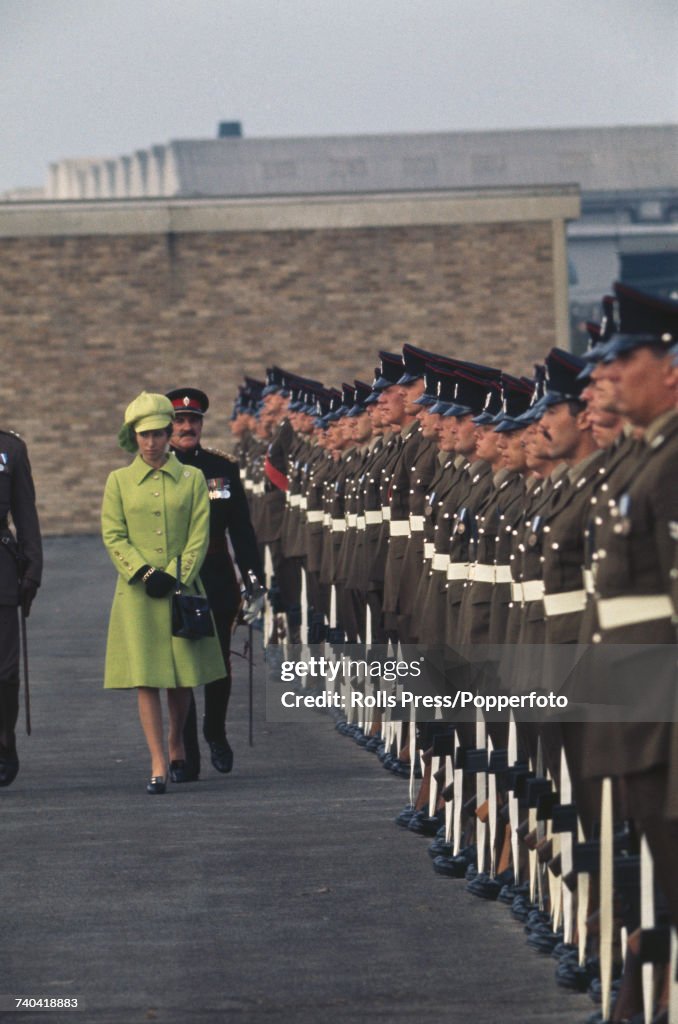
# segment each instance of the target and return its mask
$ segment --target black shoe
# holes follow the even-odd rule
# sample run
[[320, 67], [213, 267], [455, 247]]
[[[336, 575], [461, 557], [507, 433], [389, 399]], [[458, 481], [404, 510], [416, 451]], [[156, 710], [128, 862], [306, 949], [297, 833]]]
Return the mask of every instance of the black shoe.
[[530, 933], [526, 941], [529, 946], [537, 952], [547, 955], [551, 955], [555, 947], [562, 942], [563, 936], [563, 932], [553, 932], [551, 924], [544, 924], [533, 929]]
[[191, 780], [185, 759], [171, 761], [169, 767], [169, 778], [174, 783], [183, 783], [193, 781]]
[[428, 848], [428, 853], [432, 860], [439, 856], [449, 857], [453, 856], [453, 844], [445, 841], [444, 839], [436, 838], [430, 845]]
[[408, 828], [409, 823], [416, 812], [414, 806], [410, 804], [405, 807], [397, 816], [394, 820], [397, 825], [404, 828]]
[[554, 948], [551, 952], [551, 957], [554, 959], [559, 960], [565, 956], [578, 958], [578, 946], [572, 943], [565, 943], [561, 940]]
[[504, 884], [510, 884], [513, 880], [513, 874], [512, 869], [509, 869], [494, 878], [490, 878], [487, 874], [477, 875], [473, 880], [469, 881], [466, 887], [469, 892], [475, 896], [491, 901], [497, 900], [502, 888]]
[[463, 857], [456, 856], [452, 857], [448, 857], [440, 855], [434, 858], [433, 863], [433, 869], [435, 873], [448, 877], [460, 879], [465, 877], [467, 862]]
[[234, 760], [234, 754], [227, 740], [225, 739], [218, 741], [208, 741], [211, 759], [212, 764], [217, 771], [223, 774], [227, 774], [231, 772]]
[[164, 794], [166, 791], [166, 779], [162, 776], [156, 776], [151, 778], [146, 787], [146, 792], [152, 795], [159, 794]]
[[19, 770], [19, 761], [17, 756], [0, 759], [0, 787], [7, 787], [13, 782], [17, 775]]
[[529, 883], [525, 882], [518, 885], [505, 884], [500, 891], [497, 898], [499, 902], [511, 906], [514, 900], [518, 896], [523, 896], [528, 899], [529, 893]]
[[419, 835], [431, 837], [436, 836], [439, 827], [441, 823], [441, 811], [433, 816], [429, 816], [428, 811], [428, 807], [415, 813], [410, 820], [408, 824], [408, 830], [414, 832]]

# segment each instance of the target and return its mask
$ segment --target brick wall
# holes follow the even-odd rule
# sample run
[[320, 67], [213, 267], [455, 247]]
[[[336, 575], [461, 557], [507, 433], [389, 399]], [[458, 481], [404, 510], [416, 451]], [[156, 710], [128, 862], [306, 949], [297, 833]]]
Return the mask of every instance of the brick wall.
[[132, 233], [68, 234], [68, 224], [44, 234], [3, 233], [0, 216], [0, 339], [2, 355], [0, 426], [17, 429], [29, 444], [45, 533], [97, 532], [101, 493], [107, 473], [128, 458], [115, 445], [125, 405], [142, 389], [161, 391], [184, 384], [202, 387], [213, 403], [205, 428], [206, 443], [228, 445], [228, 415], [242, 374], [260, 376], [271, 361], [334, 385], [357, 376], [370, 381], [378, 348], [398, 349], [407, 340], [433, 350], [499, 365], [515, 373], [530, 372], [532, 362], [556, 342], [553, 218], [490, 222], [259, 230], [215, 230]]

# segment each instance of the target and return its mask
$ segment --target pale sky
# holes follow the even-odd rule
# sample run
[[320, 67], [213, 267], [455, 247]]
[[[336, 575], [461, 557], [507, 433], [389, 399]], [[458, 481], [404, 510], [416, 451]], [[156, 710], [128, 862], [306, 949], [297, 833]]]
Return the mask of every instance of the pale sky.
[[66, 157], [115, 156], [174, 139], [215, 137], [219, 120], [242, 120], [245, 136], [254, 137], [663, 123], [678, 121], [678, 3], [674, 0], [0, 0], [0, 189], [44, 184], [49, 163]]

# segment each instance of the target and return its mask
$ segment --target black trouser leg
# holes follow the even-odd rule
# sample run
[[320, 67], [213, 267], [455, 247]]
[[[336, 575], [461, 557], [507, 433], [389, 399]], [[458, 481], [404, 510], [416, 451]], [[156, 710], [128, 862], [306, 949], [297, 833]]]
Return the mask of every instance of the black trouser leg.
[[205, 685], [205, 710], [203, 722], [203, 735], [208, 742], [221, 742], [225, 739], [226, 727], [225, 723], [232, 686], [230, 659], [230, 647], [232, 627], [237, 613], [237, 606], [220, 607], [213, 608], [215, 623], [226, 670], [226, 676]]
[[226, 728], [225, 724], [227, 709], [231, 691], [231, 679], [230, 675], [205, 685], [205, 712], [203, 720], [203, 735], [208, 742], [224, 741]]
[[[225, 605], [211, 597], [211, 607], [227, 673], [225, 677], [206, 684], [205, 689], [205, 711], [203, 721], [203, 735], [208, 742], [219, 742], [225, 739], [225, 720], [231, 691], [230, 646], [231, 629], [237, 612], [237, 606]], [[195, 696], [192, 692], [189, 709], [183, 733], [186, 760], [189, 770], [199, 774], [201, 761]]]
[[191, 692], [190, 704], [183, 731], [183, 737], [185, 752], [185, 757], [189, 774], [199, 775], [201, 764], [200, 746], [198, 738], [196, 705], [195, 700], [194, 693]]
[[16, 760], [16, 745], [15, 732], [19, 708], [19, 644], [18, 611], [16, 607], [8, 606], [0, 606], [0, 759]]
[[12, 681], [6, 681], [0, 682], [0, 759], [16, 759], [16, 740], [15, 731], [19, 710], [19, 679]]

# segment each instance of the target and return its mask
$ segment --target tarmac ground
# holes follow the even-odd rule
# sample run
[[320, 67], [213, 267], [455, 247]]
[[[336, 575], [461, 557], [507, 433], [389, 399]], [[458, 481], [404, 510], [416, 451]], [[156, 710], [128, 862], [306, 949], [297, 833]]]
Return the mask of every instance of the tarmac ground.
[[[107, 620], [116, 575], [98, 537], [47, 539], [44, 583], [28, 621], [33, 735], [25, 736], [22, 714], [18, 732], [21, 769], [13, 786], [0, 791], [0, 935], [0, 1016], [1, 1020], [110, 1024], [233, 1022], [237, 1024], [346, 1024], [360, 1020], [449, 1024], [581, 1024], [596, 1009], [588, 999], [556, 988], [554, 960], [529, 951], [521, 926], [504, 906], [479, 900], [465, 892], [465, 882], [440, 878], [431, 870], [426, 840], [394, 826], [393, 818], [407, 802], [407, 783], [382, 770], [378, 760], [335, 731], [331, 717], [319, 714], [313, 722], [275, 724], [264, 721], [262, 653], [256, 654], [254, 747], [248, 746], [246, 661], [235, 657], [229, 736], [237, 757], [231, 776], [218, 775], [204, 749], [201, 781], [169, 786], [164, 797], [149, 797], [144, 790], [150, 767], [132, 692], [103, 692], [102, 676]], [[12, 1009], [17, 998], [78, 1001], [77, 1009]], [[237, 630], [233, 647], [242, 650], [244, 630]]]

